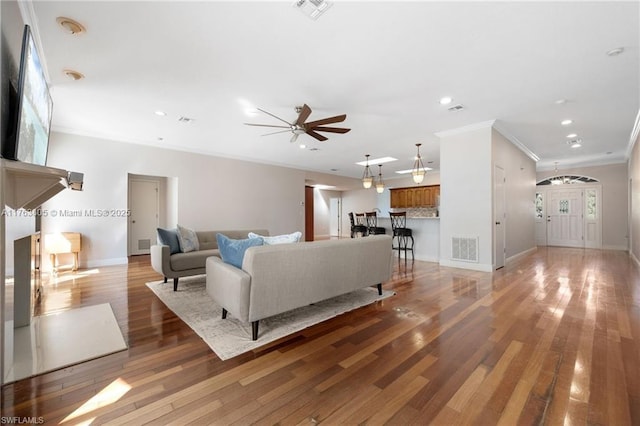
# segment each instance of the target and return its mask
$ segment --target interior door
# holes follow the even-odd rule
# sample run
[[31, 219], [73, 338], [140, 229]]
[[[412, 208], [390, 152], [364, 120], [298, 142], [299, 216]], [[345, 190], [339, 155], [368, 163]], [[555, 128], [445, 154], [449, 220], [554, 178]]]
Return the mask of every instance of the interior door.
[[505, 176], [505, 170], [498, 166], [495, 166], [494, 171], [494, 221], [495, 225], [494, 232], [494, 269], [498, 269], [504, 267], [505, 263], [505, 223], [506, 219]]
[[579, 188], [574, 188], [566, 187], [558, 189], [552, 189], [547, 192], [547, 244], [555, 246], [580, 247], [584, 247], [583, 228], [583, 190]]
[[330, 224], [329, 231], [330, 237], [339, 237], [340, 233], [340, 222], [341, 218], [340, 213], [340, 198], [330, 198], [330, 207], [329, 211], [330, 217]]
[[136, 255], [149, 254], [151, 245], [156, 241], [156, 232], [159, 222], [159, 182], [154, 180], [145, 180], [129, 179], [129, 206], [130, 210], [129, 225], [129, 255]]

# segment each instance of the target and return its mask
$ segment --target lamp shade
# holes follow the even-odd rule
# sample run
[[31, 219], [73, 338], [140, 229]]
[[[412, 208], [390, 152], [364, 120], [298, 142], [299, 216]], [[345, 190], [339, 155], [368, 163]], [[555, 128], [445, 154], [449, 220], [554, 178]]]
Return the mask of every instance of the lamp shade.
[[421, 144], [417, 143], [416, 145], [417, 149], [417, 155], [414, 163], [413, 172], [412, 170], [413, 181], [417, 184], [422, 183], [426, 172], [425, 171], [424, 165], [421, 158], [420, 152], [420, 148]]

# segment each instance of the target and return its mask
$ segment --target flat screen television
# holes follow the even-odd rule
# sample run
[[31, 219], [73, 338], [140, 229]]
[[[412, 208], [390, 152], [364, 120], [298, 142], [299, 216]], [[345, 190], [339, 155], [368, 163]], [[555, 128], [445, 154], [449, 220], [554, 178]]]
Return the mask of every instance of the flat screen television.
[[11, 109], [13, 117], [9, 119], [13, 131], [11, 135], [5, 139], [2, 151], [3, 157], [24, 162], [42, 165], [46, 164], [48, 149], [50, 128], [53, 105], [39, 55], [29, 26], [25, 25], [23, 34], [18, 84], [14, 96], [10, 96]]

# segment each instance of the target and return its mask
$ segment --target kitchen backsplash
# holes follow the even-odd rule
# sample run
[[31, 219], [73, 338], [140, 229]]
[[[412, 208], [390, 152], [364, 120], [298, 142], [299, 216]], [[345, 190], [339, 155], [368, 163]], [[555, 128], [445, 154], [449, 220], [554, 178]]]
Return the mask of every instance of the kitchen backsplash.
[[390, 209], [391, 212], [398, 212], [407, 211], [407, 218], [431, 217], [439, 217], [438, 207], [425, 207], [423, 208], [400, 208]]

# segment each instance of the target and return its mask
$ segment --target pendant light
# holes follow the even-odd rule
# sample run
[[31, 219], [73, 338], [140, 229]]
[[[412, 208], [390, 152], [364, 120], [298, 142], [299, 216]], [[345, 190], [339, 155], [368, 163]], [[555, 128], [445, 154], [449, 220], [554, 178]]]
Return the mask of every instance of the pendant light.
[[379, 171], [378, 180], [375, 186], [376, 188], [377, 193], [381, 194], [382, 193], [384, 192], [384, 183], [382, 179], [382, 175], [381, 171], [382, 165], [379, 164]]
[[369, 163], [369, 154], [368, 154], [364, 157], [366, 157], [366, 164], [362, 180], [363, 186], [366, 190], [372, 186], [373, 181], [373, 177], [370, 170]]
[[422, 183], [424, 179], [425, 169], [421, 157], [420, 152], [420, 148], [421, 144], [417, 142], [417, 155], [412, 172], [413, 180], [416, 184]]

